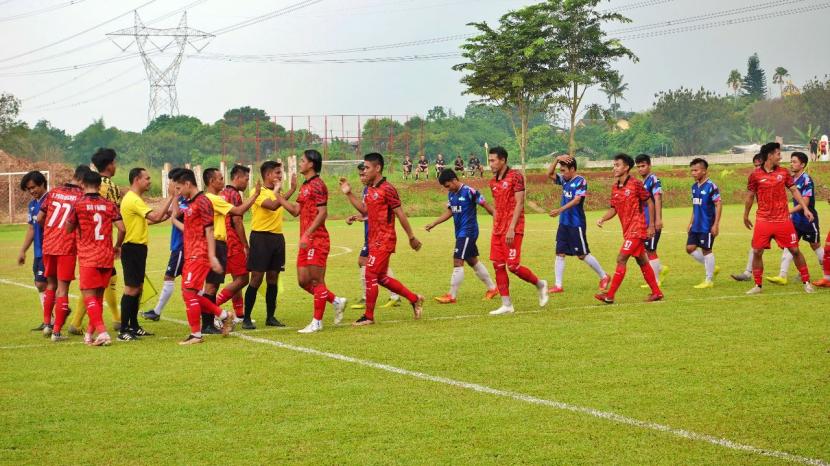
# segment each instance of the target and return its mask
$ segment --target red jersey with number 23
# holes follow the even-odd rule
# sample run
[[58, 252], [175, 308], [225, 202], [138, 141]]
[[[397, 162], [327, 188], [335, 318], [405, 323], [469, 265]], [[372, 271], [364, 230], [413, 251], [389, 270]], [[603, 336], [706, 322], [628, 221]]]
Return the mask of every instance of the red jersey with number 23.
[[627, 179], [621, 186], [617, 181], [613, 184], [610, 205], [614, 208], [621, 223], [624, 239], [644, 239], [648, 238], [645, 215], [644, 210], [645, 202], [649, 199], [650, 195], [641, 181], [629, 175]]
[[195, 197], [188, 201], [188, 208], [185, 212], [184, 217], [184, 255], [185, 259], [199, 259], [208, 260], [207, 240], [205, 234], [205, 229], [213, 226], [214, 218], [214, 213], [211, 201], [200, 191]]
[[97, 268], [112, 268], [114, 260], [114, 255], [112, 235], [114, 222], [121, 219], [120, 211], [116, 204], [96, 194], [85, 194], [76, 202], [70, 222], [76, 225], [77, 251], [79, 266]]
[[[228, 251], [228, 256], [244, 253], [244, 247], [234, 227], [233, 222], [234, 216], [229, 214], [225, 217], [226, 225], [226, 240]], [[234, 206], [240, 206], [243, 202], [242, 198], [239, 192], [235, 187], [228, 185], [220, 192], [220, 196]]]
[[758, 201], [758, 208], [756, 214], [756, 220], [765, 222], [778, 223], [787, 222], [790, 218], [787, 191], [794, 183], [791, 174], [785, 169], [780, 166], [770, 172], [766, 172], [763, 167], [759, 167], [750, 174], [748, 181], [748, 190], [755, 193]]
[[384, 178], [374, 186], [368, 186], [364, 201], [367, 210], [368, 234], [368, 245], [369, 251], [377, 251], [394, 252], [396, 247], [395, 215], [393, 211], [402, 205], [399, 196], [395, 188]]
[[44, 255], [76, 255], [75, 235], [66, 231], [66, 226], [71, 212], [75, 204], [83, 195], [83, 191], [79, 186], [68, 183], [50, 190], [41, 204], [41, 210], [45, 215], [42, 250]]
[[[525, 191], [525, 184], [524, 179], [521, 173], [508, 167], [503, 177], [499, 179], [497, 176], [490, 180], [489, 184], [495, 205], [495, 214], [492, 236], [498, 236], [505, 235], [509, 229], [516, 203], [515, 195], [516, 193]], [[524, 213], [523, 209], [515, 228], [515, 234], [523, 234], [525, 223]]]
[[[318, 213], [318, 207], [327, 205], [328, 194], [327, 187], [323, 181], [319, 176], [315, 176], [305, 181], [301, 187], [297, 201], [300, 206], [300, 236], [304, 235], [313, 222]], [[329, 241], [329, 235], [324, 222], [315, 230], [309, 239], [310, 245], [328, 245]]]

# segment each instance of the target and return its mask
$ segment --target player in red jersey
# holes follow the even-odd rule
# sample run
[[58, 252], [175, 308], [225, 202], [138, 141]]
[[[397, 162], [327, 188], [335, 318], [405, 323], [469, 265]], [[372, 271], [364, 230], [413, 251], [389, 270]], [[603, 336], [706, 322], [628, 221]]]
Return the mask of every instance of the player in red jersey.
[[222, 334], [228, 336], [233, 322], [232, 315], [223, 310], [208, 298], [199, 294], [205, 283], [209, 272], [222, 273], [223, 269], [216, 256], [214, 232], [214, 214], [211, 202], [198, 188], [194, 172], [189, 169], [182, 169], [174, 178], [178, 194], [186, 198], [189, 205], [184, 217], [184, 262], [182, 274], [182, 294], [191, 331], [190, 335], [179, 344], [185, 345], [203, 343], [201, 329], [201, 312], [212, 313], [223, 321]]
[[283, 208], [292, 215], [300, 218], [300, 235], [297, 262], [297, 274], [299, 286], [313, 296], [314, 308], [312, 321], [297, 333], [307, 334], [322, 331], [322, 320], [327, 302], [333, 304], [335, 312], [334, 325], [341, 323], [347, 299], [337, 297], [325, 284], [326, 263], [330, 248], [330, 239], [325, 224], [327, 213], [328, 189], [319, 175], [322, 168], [322, 156], [317, 150], [305, 150], [298, 163], [297, 169], [306, 179], [299, 189], [297, 203], [293, 203], [280, 196], [276, 197]]
[[[746, 294], [759, 294], [762, 290], [763, 268], [763, 251], [769, 249], [773, 238], [781, 249], [788, 249], [801, 276], [805, 292], [811, 293], [815, 290], [810, 282], [809, 271], [805, 259], [798, 246], [798, 237], [789, 214], [789, 202], [785, 191], [790, 190], [795, 201], [801, 206], [808, 221], [812, 222], [814, 217], [806, 202], [802, 197], [789, 171], [779, 165], [781, 158], [780, 143], [772, 142], [761, 147], [761, 166], [752, 172], [749, 177], [743, 221], [746, 227], [753, 231], [752, 246], [754, 254], [753, 261], [753, 278], [756, 285]], [[748, 218], [756, 197], [758, 202], [755, 226]]]
[[371, 153], [364, 156], [365, 176], [368, 183], [364, 203], [358, 202], [355, 196], [351, 196], [351, 187], [345, 179], [341, 178], [341, 191], [348, 196], [351, 203], [360, 213], [366, 215], [369, 229], [366, 277], [366, 312], [352, 325], [361, 326], [374, 324], [374, 310], [378, 294], [378, 284], [407, 299], [412, 305], [415, 319], [420, 319], [423, 309], [423, 296], [414, 294], [401, 283], [388, 275], [389, 260], [396, 247], [395, 217], [398, 218], [409, 239], [410, 247], [417, 251], [421, 248], [422, 244], [415, 236], [404, 212], [397, 191], [383, 176], [384, 158], [380, 153]]
[[[109, 286], [114, 260], [119, 254], [126, 232], [118, 206], [113, 202], [100, 195], [101, 177], [98, 173], [90, 171], [83, 176], [84, 195], [75, 203], [67, 230], [71, 232], [76, 231], [77, 254], [79, 266], [79, 284], [85, 307], [89, 316], [89, 323], [84, 334], [84, 343], [93, 346], [106, 346], [112, 343], [103, 320], [103, 301], [105, 291]], [[118, 229], [118, 238], [113, 246], [113, 227]], [[93, 341], [93, 333], [97, 333], [97, 337]]]
[[[216, 303], [221, 306], [230, 299], [237, 319], [241, 319], [244, 315], [244, 302], [241, 290], [249, 284], [249, 275], [247, 269], [247, 259], [249, 248], [247, 237], [245, 231], [243, 215], [227, 215], [226, 221], [228, 255], [225, 273], [232, 275], [233, 281], [224, 287], [217, 296]], [[238, 164], [233, 166], [230, 172], [231, 182], [219, 193], [225, 200], [236, 207], [243, 204], [241, 193], [248, 189], [250, 177], [250, 168]]]
[[[68, 286], [75, 277], [76, 247], [74, 235], [66, 230], [68, 218], [75, 203], [84, 193], [80, 186], [85, 174], [91, 170], [85, 165], [79, 165], [74, 172], [73, 183], [67, 183], [49, 191], [41, 204], [37, 219], [43, 229], [43, 259], [47, 286], [44, 296], [43, 312], [44, 336], [52, 335], [55, 342], [61, 339], [60, 331], [68, 313]], [[53, 307], [55, 311], [55, 326], [57, 335], [53, 335], [52, 314]]]
[[508, 153], [503, 147], [494, 147], [489, 150], [488, 161], [494, 176], [489, 183], [495, 206], [495, 212], [491, 242], [490, 259], [494, 266], [497, 286], [502, 299], [502, 306], [489, 313], [492, 315], [513, 314], [514, 310], [509, 291], [509, 283], [508, 270], [523, 280], [536, 286], [539, 296], [539, 307], [545, 306], [548, 300], [548, 291], [547, 282], [538, 278], [530, 269], [521, 264], [521, 249], [525, 223], [524, 214], [525, 190], [524, 178], [521, 173], [512, 169], [507, 165]]
[[646, 298], [646, 302], [662, 300], [664, 296], [658, 285], [654, 271], [649, 262], [644, 243], [656, 233], [654, 223], [646, 225], [645, 209], [647, 208], [651, 219], [655, 217], [653, 198], [645, 188], [642, 182], [629, 175], [635, 161], [627, 154], [619, 154], [614, 157], [613, 170], [615, 181], [612, 190], [609, 210], [597, 222], [597, 226], [601, 228], [604, 223], [615, 216], [619, 217], [622, 227], [624, 242], [617, 258], [617, 266], [609, 290], [595, 295], [597, 299], [608, 304], [612, 304], [616, 293], [626, 274], [628, 259], [633, 256], [640, 267], [643, 275], [652, 293]]

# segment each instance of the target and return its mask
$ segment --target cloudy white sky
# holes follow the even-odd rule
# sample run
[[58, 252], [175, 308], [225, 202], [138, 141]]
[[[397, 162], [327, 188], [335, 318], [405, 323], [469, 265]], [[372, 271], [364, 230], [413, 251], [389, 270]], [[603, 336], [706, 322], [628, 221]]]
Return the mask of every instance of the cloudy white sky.
[[[212, 32], [304, 1], [298, 0], [0, 0], [0, 90], [24, 99], [21, 117], [32, 124], [44, 118], [74, 134], [99, 116], [110, 126], [139, 131], [146, 125], [149, 89], [141, 59], [130, 56], [136, 45], [124, 53], [104, 34], [134, 25], [131, 10], [136, 8], [145, 23], [168, 14], [152, 27], [175, 27], [180, 17], [167, 15], [187, 5], [189, 27]], [[704, 87], [726, 93], [725, 79], [733, 67], [745, 72], [747, 56], [757, 51], [770, 79], [776, 65], [787, 68], [796, 84], [830, 72], [825, 56], [830, 46], [825, 30], [830, 8], [815, 9], [828, 3], [822, 0], [614, 0], [604, 3], [605, 8], [621, 8], [634, 22], [608, 29], [640, 27], [737, 9], [736, 14], [715, 16], [670, 27], [676, 33], [625, 40], [640, 58], [639, 63], [621, 62], [617, 65], [629, 87], [623, 109], [640, 110], [650, 107], [657, 91], [683, 86]], [[187, 50], [178, 79], [179, 112], [213, 122], [228, 108], [249, 105], [265, 109], [270, 114], [422, 114], [439, 104], [461, 113], [471, 97], [463, 96], [458, 74], [450, 69], [458, 58], [403, 62], [302, 64], [278, 62], [244, 62], [197, 58], [193, 49]], [[322, 0], [258, 23], [217, 35], [201, 53], [208, 55], [260, 55], [339, 50], [437, 38], [469, 33], [468, 21], [495, 21], [502, 13], [533, 2], [511, 0]], [[339, 59], [431, 55], [457, 52], [460, 39], [420, 45], [352, 53], [343, 52], [302, 58]], [[112, 58], [123, 60], [92, 67], [73, 68]], [[596, 92], [588, 95], [588, 101], [606, 104], [604, 96]], [[163, 65], [169, 54], [154, 59]], [[747, 22], [726, 25], [727, 20]], [[679, 26], [692, 30], [677, 33]]]

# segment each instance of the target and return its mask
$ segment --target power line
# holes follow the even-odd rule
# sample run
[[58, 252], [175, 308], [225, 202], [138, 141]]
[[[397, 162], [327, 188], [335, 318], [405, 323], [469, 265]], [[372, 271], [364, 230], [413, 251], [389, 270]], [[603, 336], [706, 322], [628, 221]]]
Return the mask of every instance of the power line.
[[0, 23], [14, 20], [26, 18], [54, 11], [83, 2], [84, 0], [71, 0], [65, 3], [51, 6], [40, 9], [14, 15], [6, 17], [0, 18]]
[[629, 4], [623, 5], [619, 7], [601, 10], [600, 13], [609, 13], [618, 12], [642, 8], [646, 7], [655, 6], [676, 1], [674, 0], [645, 0], [641, 1], [635, 2]]
[[275, 62], [287, 64], [331, 64], [364, 63], [401, 62], [422, 61], [427, 61], [461, 57], [460, 53], [456, 52], [445, 52], [443, 53], [422, 54], [399, 56], [375, 57], [338, 58], [324, 59], [286, 58], [222, 55], [211, 56], [195, 55], [189, 55], [188, 58], [221, 61], [238, 62], [261, 63]]
[[325, 0], [303, 0], [298, 2], [262, 15], [236, 23], [214, 31], [211, 33], [216, 36], [222, 35], [231, 32], [280, 16], [320, 3]]
[[120, 92], [140, 84], [144, 83], [145, 79], [141, 78], [128, 84], [103, 94], [80, 101], [65, 105], [56, 107], [34, 107], [31, 109], [50, 110], [48, 111], [59, 110], [69, 108], [99, 100]]
[[[29, 109], [36, 109], [48, 107], [58, 103], [66, 101], [93, 90], [97, 90], [118, 78], [134, 71], [136, 67], [132, 65], [131, 67], [113, 76], [109, 76], [105, 79], [92, 85], [77, 91], [66, 97], [59, 99], [33, 107]], [[30, 97], [27, 99], [23, 99], [24, 102], [30, 100], [34, 97]], [[85, 73], [90, 73], [96, 69], [91, 69]]]

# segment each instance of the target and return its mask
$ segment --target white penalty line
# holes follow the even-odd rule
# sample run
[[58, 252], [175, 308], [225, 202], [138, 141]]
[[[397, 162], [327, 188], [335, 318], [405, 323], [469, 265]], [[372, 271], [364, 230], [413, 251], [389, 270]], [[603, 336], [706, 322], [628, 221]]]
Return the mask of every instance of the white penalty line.
[[[234, 332], [231, 335], [249, 342], [268, 345], [292, 351], [358, 365], [431, 382], [528, 403], [589, 416], [642, 429], [655, 431], [694, 441], [703, 442], [737, 451], [804, 464], [820, 466], [830, 466], [830, 464], [821, 459], [801, 456], [782, 451], [762, 448], [736, 442], [728, 439], [677, 428], [662, 424], [640, 420], [608, 411], [604, 411], [553, 400], [544, 399], [521, 393], [493, 388], [482, 385], [410, 370], [336, 353], [326, 352], [311, 348], [293, 345], [277, 341]], [[185, 321], [163, 317], [164, 320], [184, 325], [189, 325]]]

